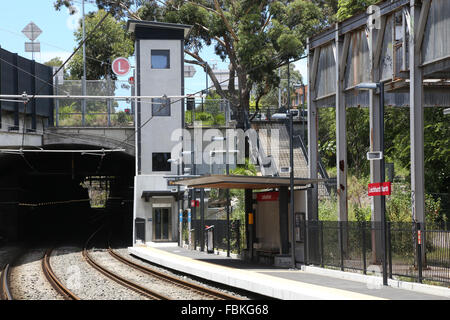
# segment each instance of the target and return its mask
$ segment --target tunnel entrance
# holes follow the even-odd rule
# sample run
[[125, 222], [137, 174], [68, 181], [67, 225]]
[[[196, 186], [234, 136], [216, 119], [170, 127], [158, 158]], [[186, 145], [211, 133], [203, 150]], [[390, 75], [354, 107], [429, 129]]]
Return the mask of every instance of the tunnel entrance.
[[[0, 155], [0, 237], [8, 241], [82, 241], [93, 229], [106, 220], [113, 222], [118, 237], [127, 240], [132, 238], [133, 192], [135, 169], [134, 157], [122, 152], [103, 153], [99, 152], [80, 152], [90, 148], [83, 145], [53, 145], [41, 152], [17, 152]], [[54, 150], [46, 153], [45, 150]]]

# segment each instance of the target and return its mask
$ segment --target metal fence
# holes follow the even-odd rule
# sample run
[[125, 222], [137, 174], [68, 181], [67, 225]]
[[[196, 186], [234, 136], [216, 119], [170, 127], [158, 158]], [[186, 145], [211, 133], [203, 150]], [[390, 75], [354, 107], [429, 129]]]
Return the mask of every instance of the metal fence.
[[[191, 245], [194, 250], [201, 247], [202, 232], [203, 232], [204, 246], [206, 252], [206, 248], [211, 246], [210, 242], [208, 246], [207, 228], [212, 227], [209, 231], [213, 233], [213, 241], [212, 245], [213, 249], [227, 251], [228, 245], [227, 241], [228, 237], [227, 220], [204, 220], [203, 226], [201, 220], [191, 220]], [[230, 252], [240, 254], [243, 247], [245, 238], [243, 234], [244, 227], [240, 220], [232, 220], [230, 223]], [[189, 243], [189, 239], [188, 224], [186, 219], [183, 219], [183, 239], [185, 243]]]
[[[83, 103], [83, 99], [55, 99], [55, 112], [54, 116], [55, 122], [55, 126], [70, 127], [126, 127], [134, 125], [134, 103], [133, 99], [127, 99], [123, 100], [115, 99], [86, 99]], [[131, 95], [132, 87], [125, 81], [107, 79], [103, 80], [86, 80], [86, 96], [113, 96], [115, 95], [126, 96]], [[64, 80], [63, 83], [56, 82], [55, 91], [55, 95], [74, 95], [78, 96], [82, 95], [82, 84], [81, 80]]]
[[233, 112], [231, 110], [228, 100], [218, 99], [213, 99], [206, 97], [208, 98], [185, 98], [185, 124], [189, 126], [193, 125], [197, 121], [201, 121], [202, 126], [215, 127], [224, 126], [228, 126], [231, 120], [235, 119]]
[[[377, 222], [349, 222], [327, 221], [309, 221], [301, 225], [307, 235], [305, 244], [307, 251], [305, 264], [318, 265], [322, 267], [336, 267], [343, 271], [348, 270], [358, 270], [366, 274], [378, 274], [382, 272], [383, 246], [382, 224]], [[434, 224], [422, 225], [414, 223], [408, 223], [386, 222], [387, 273], [389, 277], [403, 277], [410, 278], [418, 282], [432, 281], [450, 284], [450, 225], [443, 224], [439, 225]]]

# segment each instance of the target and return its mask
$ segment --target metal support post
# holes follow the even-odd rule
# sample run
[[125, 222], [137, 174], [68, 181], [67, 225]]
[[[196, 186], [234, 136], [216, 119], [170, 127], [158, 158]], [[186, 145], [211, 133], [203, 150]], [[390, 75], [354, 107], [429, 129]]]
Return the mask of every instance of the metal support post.
[[[320, 47], [314, 49], [312, 54], [308, 43], [308, 70], [312, 71], [307, 73], [309, 78], [308, 99], [308, 116], [307, 114], [308, 122], [308, 163], [309, 179], [318, 179], [318, 122], [317, 106], [314, 100], [316, 96], [316, 78], [318, 63], [320, 52]], [[308, 189], [307, 208], [307, 213], [306, 220], [310, 221], [313, 220], [318, 220], [318, 185], [314, 183], [313, 188]]]
[[191, 237], [192, 221], [191, 210], [190, 208], [186, 209], [188, 210], [188, 239], [189, 249], [192, 249], [192, 235]]
[[[381, 182], [385, 182], [385, 167], [384, 144], [384, 83], [380, 82], [378, 86], [380, 93], [379, 103], [380, 107], [380, 140], [381, 150], [383, 154], [383, 157], [381, 161]], [[383, 240], [382, 238], [383, 261], [383, 284], [388, 286], [387, 275], [387, 257], [386, 234], [386, 224], [385, 195], [381, 195], [381, 216], [382, 230], [382, 234]]]
[[335, 109], [336, 115], [336, 154], [337, 176], [337, 183], [338, 217], [339, 221], [348, 221], [347, 183], [347, 148], [346, 125], [346, 112], [345, 99], [343, 91], [344, 85], [344, 77], [340, 75], [344, 72], [344, 66], [341, 62], [341, 57], [343, 49], [343, 45], [339, 35], [339, 24], [336, 24], [336, 33], [335, 37], [336, 49], [336, 58], [335, 62], [336, 66], [336, 105]]
[[204, 216], [205, 212], [204, 193], [204, 188], [201, 188], [200, 191], [200, 215], [201, 219], [200, 234], [200, 242], [201, 240], [200, 247], [200, 251], [204, 252], [205, 236], [204, 238], [205, 232], [204, 233], [205, 223], [205, 218]]
[[[86, 94], [86, 56], [85, 35], [85, 15], [84, 0], [82, 0], [82, 39], [83, 43], [82, 47], [83, 55], [83, 66], [82, 87], [82, 95], [85, 96]], [[86, 103], [86, 99], [82, 99], [82, 126], [85, 126]]]
[[[411, 27], [415, 30], [410, 30], [409, 45], [410, 89], [410, 143], [411, 147], [410, 151], [411, 163], [411, 198], [412, 220], [421, 223], [425, 223], [425, 199], [424, 176], [424, 115], [423, 110], [424, 100], [423, 77], [423, 72], [420, 66], [422, 62], [421, 55], [420, 26], [425, 23], [419, 23], [420, 19], [421, 11], [417, 0], [411, 0], [410, 19], [411, 17]], [[422, 259], [425, 259], [423, 254]]]
[[363, 269], [363, 273], [365, 276], [367, 272], [366, 253], [366, 223], [364, 220], [362, 223], [362, 251]]
[[[381, 98], [374, 88], [368, 91], [369, 97], [369, 110], [370, 132], [370, 152], [382, 150], [381, 130], [382, 118], [380, 106], [380, 102]], [[374, 233], [373, 237], [375, 241], [372, 242], [372, 263], [376, 264], [382, 262], [383, 256], [383, 234], [382, 200], [383, 200], [382, 196], [371, 197], [372, 205], [371, 220], [381, 224], [381, 236], [377, 236], [376, 230], [372, 230]], [[377, 31], [375, 28], [371, 28], [369, 34], [370, 52], [369, 52], [371, 67], [371, 71], [369, 77], [371, 82], [378, 83], [379, 79], [379, 67], [374, 63], [377, 39]], [[384, 181], [382, 175], [382, 161], [370, 161], [370, 183], [379, 183]]]
[[[111, 125], [111, 121], [112, 103], [112, 99], [108, 99], [107, 102], [107, 126], [110, 127]], [[107, 76], [107, 89], [108, 95], [114, 95], [114, 93], [112, 89], [112, 80], [109, 74]]]
[[[291, 109], [290, 86], [290, 64], [288, 60], [287, 67], [288, 83], [287, 87], [288, 101], [288, 106], [287, 110], [289, 119], [290, 137], [289, 143], [290, 151], [290, 206], [291, 228], [291, 267], [295, 269], [295, 228], [294, 205], [294, 166], [293, 143], [293, 116], [290, 110]], [[304, 236], [307, 237], [307, 235]]]

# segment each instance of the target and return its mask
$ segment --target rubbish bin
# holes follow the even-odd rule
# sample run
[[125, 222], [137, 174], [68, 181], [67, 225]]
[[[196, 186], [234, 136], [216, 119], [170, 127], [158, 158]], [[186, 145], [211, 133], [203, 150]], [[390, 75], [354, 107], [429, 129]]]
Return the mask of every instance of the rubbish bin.
[[208, 254], [209, 253], [214, 253], [214, 225], [210, 225], [212, 226], [205, 226], [205, 246]]

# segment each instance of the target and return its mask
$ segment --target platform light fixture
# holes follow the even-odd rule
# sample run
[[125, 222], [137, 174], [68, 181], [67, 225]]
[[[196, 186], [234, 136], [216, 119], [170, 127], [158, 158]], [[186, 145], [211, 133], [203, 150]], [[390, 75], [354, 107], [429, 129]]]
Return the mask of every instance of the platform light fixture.
[[[384, 93], [384, 82], [370, 82], [368, 83], [361, 83], [355, 86], [355, 89], [360, 90], [378, 90], [380, 95], [379, 101], [380, 119], [380, 131], [379, 136], [381, 148], [378, 155], [377, 159], [368, 159], [371, 160], [377, 160], [381, 161], [380, 165], [381, 177], [381, 182], [385, 182], [385, 169], [384, 148], [384, 106], [385, 102]], [[386, 239], [386, 227], [385, 204], [385, 196], [381, 195], [382, 199], [381, 204], [381, 211], [382, 233], [383, 237], [382, 241], [383, 261], [383, 285], [388, 285], [387, 274], [387, 262]], [[375, 155], [376, 151], [371, 154]], [[369, 152], [368, 155], [369, 158]]]

